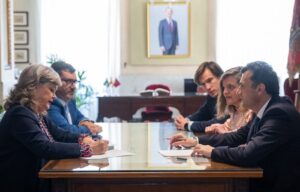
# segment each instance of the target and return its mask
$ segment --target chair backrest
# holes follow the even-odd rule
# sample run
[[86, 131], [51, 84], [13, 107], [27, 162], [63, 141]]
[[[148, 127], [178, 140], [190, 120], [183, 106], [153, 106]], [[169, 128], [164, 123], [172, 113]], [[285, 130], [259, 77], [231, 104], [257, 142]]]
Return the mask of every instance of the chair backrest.
[[197, 87], [198, 87], [196, 83], [195, 83], [193, 79], [189, 78], [190, 79], [184, 79], [184, 92], [187, 93], [196, 93], [197, 91]]
[[295, 101], [295, 95], [294, 90], [297, 90], [298, 88], [298, 79], [293, 79], [292, 83], [293, 84], [289, 85], [289, 79], [287, 78], [284, 82], [284, 93], [285, 95], [290, 97], [293, 102]]
[[[172, 118], [172, 111], [170, 111], [168, 106], [146, 106], [146, 108], [142, 113], [142, 120], [145, 121], [170, 121]], [[151, 95], [153, 96], [157, 95], [158, 96], [165, 96], [170, 95], [170, 92], [171, 90], [169, 86], [162, 84], [150, 84], [144, 89], [147, 90], [152, 90], [156, 92], [156, 94], [155, 95]]]
[[148, 85], [145, 89], [146, 90], [155, 90], [159, 88], [164, 89], [168, 91], [170, 91], [170, 87], [166, 85], [162, 84], [152, 84]]

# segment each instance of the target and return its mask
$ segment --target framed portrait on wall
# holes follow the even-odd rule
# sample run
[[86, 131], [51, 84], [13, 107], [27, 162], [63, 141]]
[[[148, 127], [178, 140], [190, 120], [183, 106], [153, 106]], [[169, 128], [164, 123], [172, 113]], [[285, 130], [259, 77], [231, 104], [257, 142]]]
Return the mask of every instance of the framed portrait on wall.
[[29, 25], [28, 20], [28, 12], [26, 11], [15, 11], [14, 14], [14, 26], [17, 27], [27, 27]]
[[19, 64], [25, 63], [29, 63], [29, 49], [27, 48], [15, 48], [15, 62], [16, 64], [21, 63]]
[[14, 34], [15, 45], [28, 45], [28, 38], [29, 40], [28, 30], [16, 30], [15, 29]]
[[12, 69], [12, 65], [14, 61], [13, 50], [14, 52], [14, 44], [12, 36], [13, 36], [13, 0], [6, 0], [6, 16], [7, 22], [6, 20], [7, 39], [7, 43], [6, 41], [7, 47], [7, 64], [3, 67], [8, 70]]
[[190, 33], [190, 2], [172, 2], [167, 3], [163, 2], [148, 2], [147, 5], [147, 54], [148, 58], [189, 57], [190, 55], [191, 40]]

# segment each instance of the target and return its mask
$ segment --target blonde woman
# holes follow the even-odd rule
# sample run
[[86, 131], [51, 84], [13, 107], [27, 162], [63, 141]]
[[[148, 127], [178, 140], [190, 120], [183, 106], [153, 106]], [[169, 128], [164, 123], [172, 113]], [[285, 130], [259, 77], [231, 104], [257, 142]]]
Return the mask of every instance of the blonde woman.
[[252, 118], [252, 111], [243, 107], [239, 87], [239, 83], [241, 76], [240, 71], [242, 67], [236, 67], [228, 70], [221, 76], [220, 83], [220, 88], [218, 96], [217, 107], [217, 118], [222, 117], [225, 115], [230, 115], [230, 117], [225, 123], [221, 124], [213, 124], [205, 128], [205, 133], [211, 133], [222, 134], [228, 132], [235, 131], [241, 127], [247, 124]]

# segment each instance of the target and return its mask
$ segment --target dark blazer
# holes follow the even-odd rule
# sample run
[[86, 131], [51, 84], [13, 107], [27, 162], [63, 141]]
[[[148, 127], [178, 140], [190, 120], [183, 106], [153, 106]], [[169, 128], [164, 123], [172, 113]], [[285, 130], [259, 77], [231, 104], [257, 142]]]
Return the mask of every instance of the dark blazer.
[[205, 128], [210, 125], [216, 123], [223, 123], [231, 116], [227, 115], [221, 118], [216, 118], [216, 101], [217, 99], [208, 95], [206, 101], [196, 112], [192, 114], [187, 117], [190, 121], [194, 121], [190, 127], [191, 131], [196, 132], [205, 132]]
[[[223, 146], [221, 147], [216, 147], [212, 152], [211, 156], [212, 160], [243, 166], [260, 166], [264, 172], [264, 176], [261, 188], [261, 191], [270, 191], [277, 192], [281, 191], [288, 192], [300, 191], [300, 185], [297, 183], [300, 177], [300, 115], [288, 98], [273, 97], [270, 101], [259, 123], [255, 125], [253, 122], [235, 132], [222, 135], [217, 135], [209, 136], [205, 135], [199, 137], [199, 142], [203, 144], [209, 144], [215, 146]], [[244, 147], [239, 145], [247, 143]]]
[[174, 20], [172, 20], [173, 24], [173, 29], [171, 32], [169, 28], [167, 19], [164, 19], [160, 21], [159, 28], [159, 45], [165, 47], [165, 49], [170, 49], [170, 48], [178, 46], [179, 43], [178, 36], [177, 22]]
[[187, 118], [192, 121], [207, 121], [213, 119], [216, 115], [216, 98], [214, 98], [208, 95], [205, 103], [194, 113], [188, 116]]
[[38, 177], [38, 173], [43, 163], [50, 159], [75, 158], [80, 156], [80, 146], [78, 143], [79, 134], [73, 134], [57, 127], [46, 118], [44, 119], [50, 133], [57, 142], [50, 142], [47, 136], [42, 132], [36, 115], [29, 109], [20, 105], [16, 105], [8, 109], [3, 118], [0, 125], [0, 166], [1, 190], [6, 191], [19, 191], [17, 192], [27, 191], [31, 192], [38, 191], [38, 185], [39, 181]]
[[192, 123], [191, 128], [190, 126], [191, 131], [196, 132], [203, 132], [201, 133], [205, 132], [205, 129], [206, 127], [216, 123], [220, 123], [221, 124], [225, 123], [225, 121], [231, 116], [229, 115], [225, 115], [225, 116], [218, 118], [214, 118], [210, 120], [206, 121], [196, 121]]
[[70, 101], [67, 103], [72, 120], [72, 124], [69, 124], [67, 118], [65, 109], [61, 102], [57, 99], [54, 99], [54, 100], [50, 107], [48, 111], [48, 117], [59, 127], [72, 132], [75, 133], [82, 133], [91, 134], [91, 133], [87, 127], [79, 125], [80, 121], [87, 120], [88, 120], [78, 109], [76, 105], [76, 103], [74, 99]]

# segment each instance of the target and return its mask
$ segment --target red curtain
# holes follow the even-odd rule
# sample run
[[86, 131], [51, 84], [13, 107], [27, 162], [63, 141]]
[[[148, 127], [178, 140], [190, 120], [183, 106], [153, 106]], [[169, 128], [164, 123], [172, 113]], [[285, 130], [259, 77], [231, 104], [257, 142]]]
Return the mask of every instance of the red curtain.
[[295, 0], [294, 6], [292, 23], [291, 27], [290, 38], [289, 47], [288, 62], [287, 66], [290, 79], [294, 78], [294, 77], [296, 73], [300, 72], [300, 0]]

